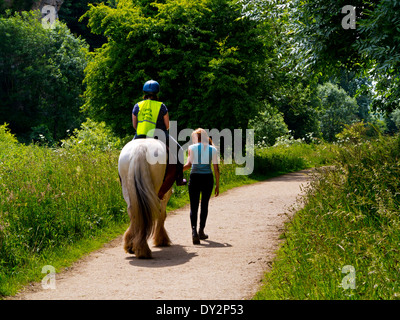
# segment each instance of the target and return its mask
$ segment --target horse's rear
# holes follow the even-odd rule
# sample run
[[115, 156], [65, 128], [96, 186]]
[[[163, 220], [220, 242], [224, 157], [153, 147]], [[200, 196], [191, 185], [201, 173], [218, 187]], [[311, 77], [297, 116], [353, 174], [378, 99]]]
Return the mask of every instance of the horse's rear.
[[139, 139], [129, 142], [122, 150], [119, 159], [118, 168], [124, 198], [128, 206], [128, 213], [130, 217], [130, 225], [124, 235], [124, 249], [128, 252], [134, 254], [139, 258], [151, 258], [151, 251], [146, 240], [153, 234], [155, 246], [168, 246], [170, 241], [164, 227], [164, 223], [166, 216], [166, 205], [172, 193], [170, 189], [164, 196], [162, 200], [159, 199], [158, 193], [162, 185], [166, 168], [167, 156], [166, 146], [158, 140], [152, 139]]

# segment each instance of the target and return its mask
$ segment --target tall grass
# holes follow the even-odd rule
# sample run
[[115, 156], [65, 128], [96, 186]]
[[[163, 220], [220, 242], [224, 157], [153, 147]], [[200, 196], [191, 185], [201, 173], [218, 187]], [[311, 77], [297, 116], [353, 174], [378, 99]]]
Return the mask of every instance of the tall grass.
[[118, 173], [116, 165], [119, 154], [112, 152], [102, 152], [93, 150], [89, 153], [62, 149], [51, 149], [34, 145], [26, 146], [17, 143], [8, 138], [3, 128], [3, 140], [0, 136], [0, 294], [5, 294], [4, 284], [9, 278], [19, 274], [36, 259], [50, 250], [65, 246], [72, 245], [81, 239], [95, 236], [99, 230], [118, 224], [126, 220], [125, 205], [121, 196]]
[[255, 299], [398, 299], [400, 295], [399, 273], [400, 269], [400, 217], [399, 213], [400, 197], [400, 137], [388, 138], [381, 137], [373, 141], [345, 145], [337, 151], [334, 169], [326, 170], [308, 188], [304, 199], [305, 207], [295, 215], [291, 222], [287, 224], [284, 236], [284, 241], [273, 264], [272, 270], [266, 274], [263, 288], [256, 294]]
[[254, 170], [253, 177], [262, 179], [279, 174], [291, 172], [307, 168], [322, 166], [331, 163], [334, 158], [334, 151], [337, 147], [331, 144], [321, 143], [323, 144], [307, 144], [297, 142], [299, 143], [283, 144], [277, 146], [261, 148], [256, 148], [255, 153]]

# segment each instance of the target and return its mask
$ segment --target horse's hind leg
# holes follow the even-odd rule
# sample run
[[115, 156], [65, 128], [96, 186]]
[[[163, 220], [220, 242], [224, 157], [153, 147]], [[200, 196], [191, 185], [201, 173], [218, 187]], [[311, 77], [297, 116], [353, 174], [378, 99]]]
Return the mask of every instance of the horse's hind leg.
[[166, 218], [166, 209], [167, 203], [173, 191], [169, 190], [165, 195], [161, 203], [160, 217], [157, 221], [154, 237], [154, 245], [158, 247], [166, 246], [170, 246], [171, 242], [166, 230], [165, 229], [164, 225]]
[[147, 238], [146, 235], [141, 232], [136, 238], [134, 241], [134, 249], [136, 257], [140, 259], [147, 259], [152, 258], [151, 250], [150, 249], [147, 242]]
[[124, 237], [124, 248], [126, 252], [131, 254], [135, 254], [137, 258], [151, 258], [151, 251], [148, 245], [145, 234], [144, 236], [139, 233], [134, 231], [134, 229], [131, 224], [125, 233], [123, 239]]
[[131, 231], [131, 227], [129, 227], [125, 233], [123, 237], [124, 241], [124, 250], [128, 253], [133, 254], [135, 253], [134, 250], [132, 242], [133, 238], [132, 232]]
[[147, 238], [145, 232], [135, 224], [134, 216], [130, 214], [132, 209], [129, 206], [128, 211], [131, 218], [131, 222], [123, 237], [124, 241], [124, 248], [126, 252], [131, 254], [135, 254], [137, 258], [151, 258], [151, 251], [147, 243]]
[[[132, 218], [131, 217], [131, 222], [128, 228], [124, 234], [123, 238], [124, 242], [124, 250], [128, 253], [132, 254], [136, 253], [134, 251], [133, 243], [135, 235], [134, 236], [134, 231]], [[128, 208], [128, 213], [130, 213], [131, 208]]]
[[154, 237], [154, 245], [158, 247], [167, 246], [168, 246], [172, 243], [171, 242], [165, 229], [164, 225], [165, 217], [164, 219], [160, 218], [157, 222], [157, 224]]

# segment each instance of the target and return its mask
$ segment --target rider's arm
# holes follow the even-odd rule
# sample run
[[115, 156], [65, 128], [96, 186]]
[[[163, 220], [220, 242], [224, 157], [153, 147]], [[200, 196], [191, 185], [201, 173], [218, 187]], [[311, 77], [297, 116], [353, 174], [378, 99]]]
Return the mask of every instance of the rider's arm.
[[164, 116], [164, 118], [163, 116], [165, 126], [168, 131], [169, 129], [169, 113], [167, 112]]
[[138, 121], [138, 117], [137, 117], [139, 112], [139, 108], [138, 104], [135, 104], [135, 105], [132, 111], [132, 121], [133, 127], [136, 131], [137, 129]]
[[137, 129], [138, 120], [137, 116], [135, 116], [132, 112], [132, 121], [133, 127], [136, 131]]

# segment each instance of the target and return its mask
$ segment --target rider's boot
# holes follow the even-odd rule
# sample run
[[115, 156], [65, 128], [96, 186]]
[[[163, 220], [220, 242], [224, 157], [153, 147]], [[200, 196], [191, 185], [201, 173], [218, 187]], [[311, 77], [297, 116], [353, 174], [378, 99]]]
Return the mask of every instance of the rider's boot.
[[187, 180], [183, 178], [183, 166], [178, 160], [176, 175], [176, 185], [179, 186], [183, 186], [187, 184]]

